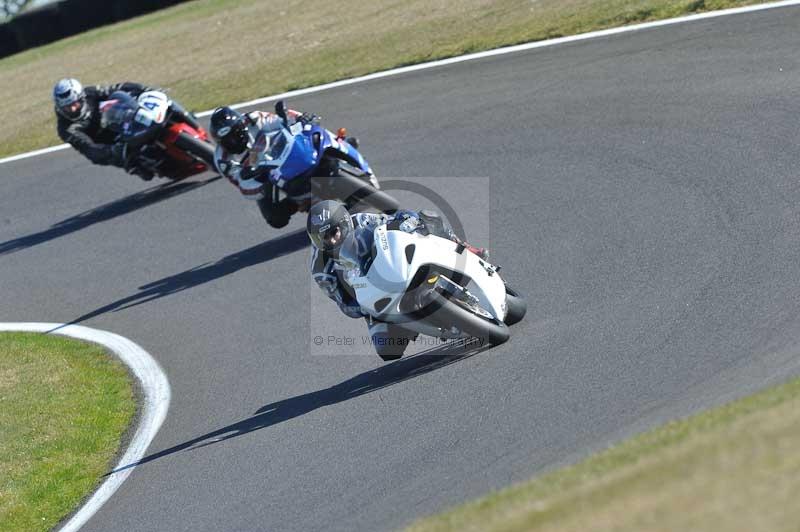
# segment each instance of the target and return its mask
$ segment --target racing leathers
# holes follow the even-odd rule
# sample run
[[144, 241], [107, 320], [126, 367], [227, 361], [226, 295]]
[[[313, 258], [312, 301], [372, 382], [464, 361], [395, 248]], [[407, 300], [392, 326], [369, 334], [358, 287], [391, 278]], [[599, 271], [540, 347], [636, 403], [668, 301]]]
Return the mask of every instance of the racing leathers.
[[417, 231], [446, 238], [463, 245], [469, 250], [484, 258], [488, 258], [488, 251], [470, 246], [457, 237], [450, 228], [436, 212], [427, 210], [418, 211], [402, 210], [392, 215], [367, 213], [358, 213], [351, 216], [354, 227], [353, 235], [347, 238], [353, 241], [344, 244], [336, 256], [318, 249], [312, 245], [311, 270], [313, 279], [324, 293], [337, 304], [342, 312], [352, 318], [365, 318], [371, 338], [371, 342], [378, 355], [384, 360], [393, 360], [401, 357], [409, 342], [416, 339], [417, 333], [397, 325], [380, 321], [363, 311], [347, 281], [348, 277], [364, 274], [364, 266], [371, 255], [375, 228], [385, 224], [392, 228], [412, 233]]
[[[231, 153], [218, 143], [215, 153], [215, 162], [218, 172], [229, 180], [246, 197], [257, 201], [261, 212], [266, 221], [273, 227], [282, 227], [287, 224], [292, 213], [287, 201], [276, 201], [272, 183], [257, 167], [269, 145], [270, 137], [283, 127], [282, 120], [278, 115], [268, 112], [254, 111], [243, 115], [247, 123], [249, 139], [247, 149], [239, 153]], [[287, 113], [291, 126], [302, 114], [297, 111], [289, 109]]]
[[[99, 107], [102, 102], [110, 99], [113, 93], [119, 91], [124, 92], [136, 98], [144, 92], [158, 89], [134, 82], [123, 82], [106, 86], [97, 85], [84, 87], [86, 112], [82, 114], [80, 118], [72, 120], [57, 112], [57, 131], [60, 138], [73, 147], [93, 163], [98, 165], [125, 166], [123, 144], [115, 143], [117, 134], [101, 126], [101, 114]], [[172, 102], [171, 109], [172, 114], [196, 128], [200, 127], [196, 119], [176, 102]], [[134, 166], [128, 170], [147, 180], [153, 177], [153, 173]]]
[[69, 144], [95, 164], [122, 167], [124, 162], [122, 158], [122, 150], [113, 147], [117, 133], [101, 128], [101, 113], [98, 105], [103, 101], [108, 100], [113, 92], [120, 91], [125, 92], [136, 98], [142, 93], [152, 89], [144, 85], [133, 82], [125, 82], [106, 86], [88, 86], [84, 88], [87, 111], [81, 118], [72, 121], [57, 112], [57, 131], [60, 138], [65, 142]]

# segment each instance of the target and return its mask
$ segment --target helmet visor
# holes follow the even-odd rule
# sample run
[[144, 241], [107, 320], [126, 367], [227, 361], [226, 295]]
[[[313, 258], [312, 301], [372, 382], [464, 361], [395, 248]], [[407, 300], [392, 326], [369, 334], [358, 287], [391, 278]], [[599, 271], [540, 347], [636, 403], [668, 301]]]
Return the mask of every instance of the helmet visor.
[[220, 128], [217, 134], [219, 144], [220, 144], [229, 152], [238, 154], [246, 150], [249, 138], [245, 124], [240, 123]]
[[335, 250], [341, 245], [344, 236], [341, 229], [338, 225], [336, 225], [322, 232], [321, 239], [322, 245], [324, 250], [329, 251]]
[[79, 117], [83, 108], [84, 102], [80, 99], [70, 103], [64, 105], [60, 108], [62, 112], [67, 118], [74, 119]]
[[330, 200], [323, 200], [311, 207], [307, 221], [307, 233], [314, 246], [320, 251], [331, 252], [338, 250], [341, 246], [354, 232], [354, 224], [345, 206], [340, 203]]

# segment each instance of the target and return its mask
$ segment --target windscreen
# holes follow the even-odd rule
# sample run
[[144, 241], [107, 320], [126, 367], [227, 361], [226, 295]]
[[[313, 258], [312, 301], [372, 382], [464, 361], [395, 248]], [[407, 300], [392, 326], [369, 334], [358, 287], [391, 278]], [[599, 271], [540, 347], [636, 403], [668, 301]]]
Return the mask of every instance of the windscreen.
[[267, 158], [273, 160], [280, 159], [287, 147], [287, 140], [286, 136], [283, 132], [279, 132], [272, 136], [270, 140], [270, 144], [269, 148], [267, 152]]
[[121, 133], [124, 129], [124, 125], [132, 120], [136, 112], [138, 107], [132, 99], [128, 98], [112, 99], [102, 103], [101, 106], [102, 113], [101, 126], [117, 133]]

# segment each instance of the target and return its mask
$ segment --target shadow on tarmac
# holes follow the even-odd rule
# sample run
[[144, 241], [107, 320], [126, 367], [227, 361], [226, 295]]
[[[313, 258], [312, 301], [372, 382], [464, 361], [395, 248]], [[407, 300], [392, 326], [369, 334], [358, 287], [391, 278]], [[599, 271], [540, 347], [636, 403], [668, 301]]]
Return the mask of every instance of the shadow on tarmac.
[[147, 189], [86, 211], [61, 221], [42, 231], [0, 243], [0, 256], [23, 250], [61, 237], [79, 231], [95, 224], [107, 221], [117, 217], [122, 216], [209, 184], [221, 178], [217, 175], [201, 181], [190, 181], [170, 182]]
[[212, 263], [206, 263], [185, 271], [139, 287], [139, 292], [106, 305], [81, 316], [66, 325], [76, 324], [109, 312], [115, 312], [150, 302], [215, 280], [249, 267], [254, 266], [303, 249], [309, 245], [307, 232], [301, 229], [224, 257]]
[[431, 372], [475, 355], [491, 347], [487, 345], [465, 348], [464, 343], [448, 343], [357, 375], [331, 387], [278, 401], [261, 407], [252, 416], [182, 443], [147, 456], [136, 462], [125, 465], [108, 473], [108, 475], [162, 458], [181, 451], [191, 450], [221, 442], [278, 424], [304, 415], [317, 409], [346, 401]]
[[212, 183], [221, 177], [217, 175], [202, 181], [182, 181], [165, 183], [130, 195], [70, 217], [55, 224], [44, 230], [0, 243], [0, 256], [23, 250], [70, 234], [93, 225], [116, 218], [185, 193]]

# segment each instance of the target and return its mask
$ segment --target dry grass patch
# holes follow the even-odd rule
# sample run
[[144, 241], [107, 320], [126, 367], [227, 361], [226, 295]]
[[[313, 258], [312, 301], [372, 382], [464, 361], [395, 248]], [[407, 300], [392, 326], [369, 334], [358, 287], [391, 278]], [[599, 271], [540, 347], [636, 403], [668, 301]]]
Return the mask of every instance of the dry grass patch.
[[574, 466], [554, 472], [536, 480], [498, 492], [478, 501], [419, 522], [410, 528], [414, 532], [447, 530], [579, 532], [584, 530], [625, 532], [690, 530], [698, 532], [796, 531], [800, 522], [800, 389], [799, 378], [787, 384], [682, 421], [675, 422], [625, 442]]
[[762, 3], [758, 0], [353, 0], [345, 4], [318, 0], [198, 0], [100, 29], [0, 60], [0, 117], [0, 156], [58, 143], [50, 97], [51, 87], [59, 77], [72, 76], [90, 84], [134, 79], [168, 88], [176, 99], [197, 110], [387, 69], [491, 48], [719, 8]]

